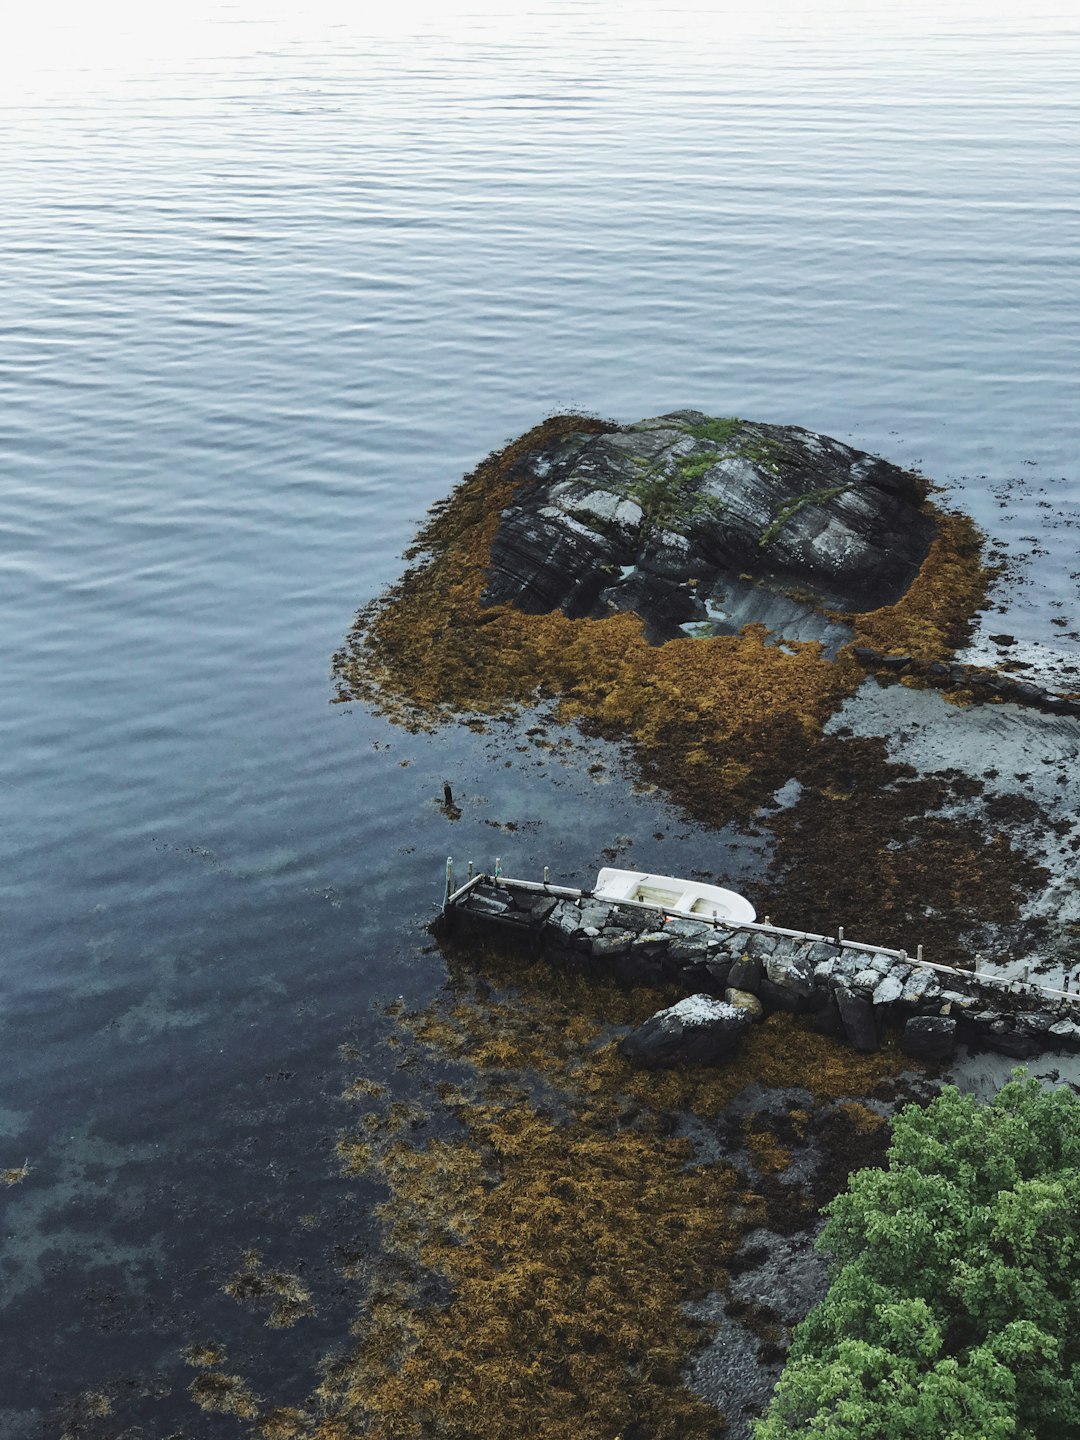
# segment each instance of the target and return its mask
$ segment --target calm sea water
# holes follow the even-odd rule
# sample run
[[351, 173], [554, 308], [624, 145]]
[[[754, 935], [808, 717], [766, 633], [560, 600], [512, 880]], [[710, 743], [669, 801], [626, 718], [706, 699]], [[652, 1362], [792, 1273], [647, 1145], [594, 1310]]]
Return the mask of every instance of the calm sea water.
[[[805, 424], [926, 470], [1005, 542], [1020, 569], [1008, 623], [1029, 639], [1078, 614], [1076, 533], [1053, 522], [1078, 513], [1080, 27], [1073, 4], [822, 5], [770, 0], [753, 7], [579, 3], [397, 5], [375, 18], [357, 6], [67, 7], [50, 0], [5, 25], [0, 124], [0, 1167], [32, 1166], [21, 1185], [0, 1190], [0, 1436], [59, 1433], [54, 1410], [80, 1391], [126, 1386], [149, 1434], [215, 1434], [169, 1380], [188, 1339], [259, 1332], [260, 1362], [292, 1400], [305, 1392], [312, 1356], [342, 1332], [349, 1294], [277, 1339], [219, 1293], [242, 1249], [329, 1276], [339, 1235], [362, 1228], [332, 1155], [342, 1043], [376, 1050], [384, 1003], [436, 993], [443, 973], [424, 936], [447, 853], [585, 876], [612, 844], [649, 866], [753, 874], [756, 851], [687, 829], [658, 802], [588, 776], [595, 744], [562, 761], [516, 753], [508, 733], [415, 739], [356, 709], [329, 706], [328, 663], [356, 608], [389, 581], [424, 510], [482, 455], [555, 409], [577, 408], [628, 421], [681, 406]], [[463, 807], [455, 824], [438, 807], [446, 777]]]

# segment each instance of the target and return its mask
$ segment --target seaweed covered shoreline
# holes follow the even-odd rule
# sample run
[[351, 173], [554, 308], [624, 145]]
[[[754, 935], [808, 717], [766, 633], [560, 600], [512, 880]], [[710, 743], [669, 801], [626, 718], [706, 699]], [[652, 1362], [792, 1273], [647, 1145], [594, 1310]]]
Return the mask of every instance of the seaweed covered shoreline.
[[[946, 661], [966, 639], [995, 575], [970, 518], [934, 507], [925, 481], [910, 481], [937, 530], [917, 574], [896, 603], [843, 616], [851, 638], [831, 657], [819, 641], [778, 643], [763, 625], [750, 623], [737, 634], [684, 635], [653, 645], [643, 618], [628, 610], [600, 618], [571, 618], [558, 608], [539, 614], [485, 601], [491, 547], [506, 509], [535, 472], [574, 437], [611, 434], [613, 424], [557, 415], [484, 460], [433, 513], [408, 555], [413, 568], [362, 612], [333, 665], [338, 701], [360, 699], [407, 727], [428, 728], [463, 719], [474, 726], [553, 697], [555, 718], [625, 744], [641, 781], [657, 786], [691, 817], [712, 827], [731, 822], [769, 834], [775, 858], [759, 889], [771, 913], [808, 928], [858, 924], [869, 939], [902, 947], [919, 941], [945, 962], [965, 948], [986, 949], [996, 932], [1019, 937], [1024, 904], [1048, 878], [1027, 838], [1032, 817], [996, 801], [990, 814], [973, 804], [985, 783], [972, 774], [919, 772], [892, 757], [888, 735], [845, 732], [835, 717], [869, 681], [856, 651], [914, 657], [925, 670], [900, 682], [908, 688], [926, 685], [925, 666]], [[1038, 806], [1040, 824], [1060, 829], [1061, 819]], [[776, 794], [795, 783], [795, 800], [777, 805]], [[970, 697], [965, 693], [945, 697], [954, 707]], [[836, 847], [820, 845], [823, 832], [836, 837]]]
[[979, 537], [967, 516], [940, 513], [923, 501], [938, 526], [928, 554], [907, 592], [893, 605], [846, 617], [853, 625], [853, 642], [830, 661], [816, 642], [768, 645], [765, 626], [749, 625], [738, 635], [686, 636], [651, 645], [643, 619], [628, 610], [602, 619], [572, 619], [558, 608], [537, 615], [485, 600], [491, 548], [502, 514], [535, 468], [537, 454], [575, 435], [607, 434], [614, 426], [576, 416], [557, 416], [485, 459], [434, 512], [406, 557], [416, 562], [391, 589], [363, 610], [333, 665], [338, 701], [363, 700], [408, 726], [434, 726], [467, 714], [498, 715], [554, 695], [559, 719], [576, 721], [592, 733], [628, 741], [644, 777], [659, 785], [694, 817], [715, 824], [753, 811], [792, 771], [843, 698], [855, 690], [866, 674], [852, 654], [854, 644], [906, 653], [928, 661], [946, 657], [965, 636], [972, 612], [985, 600], [990, 571], [981, 562]]
[[[503, 949], [447, 948], [447, 995], [422, 1010], [391, 1006], [386, 1040], [402, 1073], [419, 1066], [442, 1077], [422, 1097], [404, 1104], [347, 1055], [341, 1104], [349, 1121], [336, 1138], [337, 1163], [363, 1194], [372, 1195], [383, 1238], [380, 1260], [357, 1268], [358, 1306], [350, 1338], [327, 1354], [317, 1389], [284, 1406], [263, 1398], [213, 1337], [194, 1337], [187, 1353], [194, 1404], [266, 1440], [418, 1439], [431, 1434], [501, 1440], [526, 1433], [548, 1440], [585, 1436], [713, 1440], [747, 1433], [783, 1360], [792, 1327], [821, 1293], [822, 1267], [804, 1261], [799, 1281], [772, 1305], [754, 1297], [753, 1278], [773, 1242], [805, 1252], [822, 1206], [844, 1187], [850, 1170], [882, 1159], [890, 1113], [907, 1098], [931, 1094], [932, 1079], [889, 1046], [874, 1056], [858, 1056], [791, 1017], [777, 1016], [755, 1029], [740, 1066], [645, 1076], [619, 1056], [617, 1038], [670, 995], [654, 988], [631, 991], [543, 965], [525, 968]], [[225, 1288], [234, 1297], [292, 1307], [312, 1302], [294, 1281], [247, 1258]], [[709, 1353], [720, 1318], [745, 1352], [738, 1367]]]

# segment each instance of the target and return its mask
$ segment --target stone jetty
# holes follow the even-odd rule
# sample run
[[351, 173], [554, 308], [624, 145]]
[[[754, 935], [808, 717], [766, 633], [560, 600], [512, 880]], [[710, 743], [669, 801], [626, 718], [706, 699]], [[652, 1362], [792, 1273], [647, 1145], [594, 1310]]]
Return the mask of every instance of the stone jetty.
[[678, 915], [635, 902], [617, 902], [550, 884], [479, 875], [448, 895], [434, 932], [450, 936], [497, 935], [521, 945], [526, 952], [599, 975], [606, 972], [627, 984], [676, 984], [694, 1000], [662, 1011], [624, 1043], [625, 1054], [642, 1064], [662, 1065], [726, 1054], [744, 1023], [776, 1010], [808, 1014], [821, 1032], [845, 1039], [861, 1052], [876, 1050], [887, 1027], [900, 1030], [903, 1050], [923, 1058], [949, 1059], [959, 1041], [1022, 1059], [1048, 1049], [1080, 1052], [1080, 996], [999, 975], [932, 964], [921, 957], [829, 936], [802, 933], [764, 923], [741, 926]]

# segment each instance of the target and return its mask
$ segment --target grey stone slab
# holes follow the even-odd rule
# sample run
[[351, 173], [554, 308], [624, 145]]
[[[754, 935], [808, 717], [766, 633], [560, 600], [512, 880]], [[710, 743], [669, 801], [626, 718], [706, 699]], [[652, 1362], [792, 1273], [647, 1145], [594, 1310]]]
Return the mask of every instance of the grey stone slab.
[[901, 1037], [901, 1047], [905, 1053], [921, 1058], [940, 1060], [952, 1059], [955, 1049], [957, 1034], [957, 1021], [951, 1017], [929, 1016], [915, 1016], [908, 1019]]
[[761, 959], [750, 956], [735, 960], [729, 973], [728, 982], [731, 987], [756, 993], [759, 989], [763, 971]]
[[910, 1006], [917, 1006], [932, 1003], [937, 1000], [941, 993], [941, 986], [933, 971], [916, 966], [904, 985], [901, 997], [901, 1003]]
[[751, 1023], [750, 1016], [741, 1008], [699, 993], [657, 1013], [620, 1042], [621, 1053], [633, 1063], [646, 1068], [665, 1068], [684, 1063], [718, 1063], [732, 1055], [744, 1030]]
[[868, 995], [872, 994], [882, 979], [880, 971], [870, 967], [865, 967], [857, 972], [848, 983], [848, 988], [855, 989]]
[[593, 927], [599, 931], [611, 922], [612, 905], [592, 900], [587, 900], [580, 907], [580, 925], [582, 929]]
[[884, 974], [872, 995], [872, 1002], [875, 1007], [888, 1006], [899, 1000], [903, 992], [903, 985], [900, 979], [891, 974]]
[[776, 951], [780, 942], [779, 938], [763, 932], [751, 932], [745, 946], [745, 952], [754, 957], [765, 957]]
[[608, 929], [590, 940], [589, 953], [596, 959], [608, 959], [627, 954], [634, 938], [633, 933], [629, 931], [615, 931]]
[[838, 985], [836, 989], [836, 1000], [846, 1037], [855, 1048], [863, 1053], [878, 1050], [880, 1042], [878, 1026], [870, 1000], [866, 995], [854, 991], [843, 985]]
[[548, 917], [545, 928], [556, 936], [568, 939], [574, 936], [582, 927], [582, 920], [581, 911], [570, 901], [561, 899]]

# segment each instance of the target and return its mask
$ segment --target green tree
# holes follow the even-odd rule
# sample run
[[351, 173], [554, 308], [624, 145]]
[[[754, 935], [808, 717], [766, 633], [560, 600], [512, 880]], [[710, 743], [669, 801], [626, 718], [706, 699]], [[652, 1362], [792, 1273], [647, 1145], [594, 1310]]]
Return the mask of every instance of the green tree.
[[767, 1416], [755, 1425], [756, 1440], [787, 1440], [794, 1436], [847, 1440], [1080, 1440], [1080, 1100], [1066, 1088], [1047, 1093], [1019, 1070], [988, 1106], [948, 1086], [925, 1110], [909, 1105], [895, 1120], [886, 1169], [859, 1171], [832, 1205], [818, 1246], [830, 1255], [831, 1287], [824, 1301], [797, 1327], [786, 1367]]

